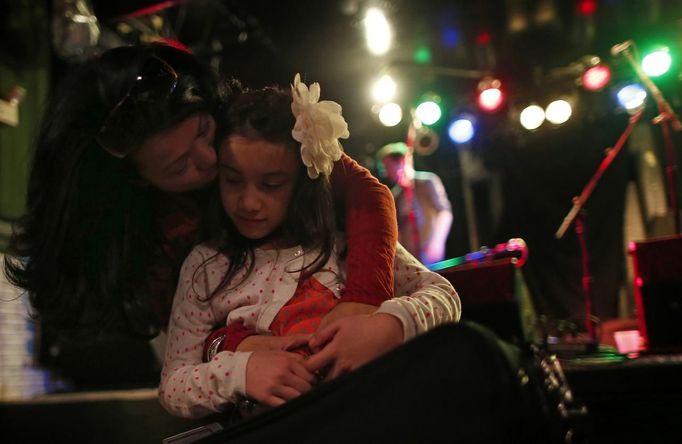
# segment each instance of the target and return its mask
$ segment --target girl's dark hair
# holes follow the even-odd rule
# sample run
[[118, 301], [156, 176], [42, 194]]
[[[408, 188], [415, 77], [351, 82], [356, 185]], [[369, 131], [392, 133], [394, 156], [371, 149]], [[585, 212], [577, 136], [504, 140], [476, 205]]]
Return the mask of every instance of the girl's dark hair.
[[[232, 91], [229, 102], [225, 103], [218, 117], [217, 144], [224, 143], [225, 139], [234, 135], [280, 144], [300, 155], [300, 143], [295, 141], [291, 134], [295, 121], [291, 108], [292, 97], [290, 92], [274, 87], [267, 87], [257, 90], [239, 90], [239, 86], [232, 81], [231, 87], [224, 89]], [[318, 256], [301, 270], [304, 278], [320, 270], [327, 262], [333, 251], [335, 236], [335, 216], [330, 184], [327, 177], [321, 176], [314, 180], [309, 178], [302, 160], [299, 165], [298, 177], [283, 224], [273, 236], [280, 236], [306, 248], [319, 250]], [[210, 223], [211, 238], [215, 240], [218, 251], [229, 258], [229, 266], [221, 283], [213, 293], [214, 295], [226, 287], [239, 285], [231, 282], [239, 271], [247, 267], [243, 282], [253, 269], [254, 248], [265, 240], [254, 241], [242, 236], [223, 209], [215, 208]], [[217, 192], [213, 202], [216, 207], [221, 205]]]
[[160, 57], [178, 73], [178, 84], [172, 94], [159, 103], [137, 103], [135, 125], [118, 130], [140, 143], [147, 137], [173, 125], [198, 112], [214, 112], [219, 100], [214, 75], [188, 52], [165, 44], [144, 44], [113, 49], [75, 69], [50, 98], [36, 142], [28, 188], [26, 213], [14, 224], [4, 267], [9, 282], [26, 290], [35, 315], [54, 333], [89, 334], [117, 327], [123, 331], [153, 336], [166, 321], [153, 314], [147, 279], [152, 255], [160, 249], [160, 235], [153, 210], [155, 189], [144, 184], [130, 161], [113, 157], [98, 145], [95, 138], [111, 110], [130, 89], [138, 72], [150, 57]]

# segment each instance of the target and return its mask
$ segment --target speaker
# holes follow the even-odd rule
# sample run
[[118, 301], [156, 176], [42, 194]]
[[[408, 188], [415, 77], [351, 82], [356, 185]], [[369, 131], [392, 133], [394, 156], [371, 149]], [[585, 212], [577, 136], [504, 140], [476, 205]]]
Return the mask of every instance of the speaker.
[[524, 280], [516, 258], [504, 258], [472, 263], [436, 270], [454, 286], [462, 303], [462, 319], [473, 321], [482, 324], [489, 328], [501, 338], [514, 343], [521, 344], [530, 339], [530, 332], [535, 322], [535, 312]]
[[632, 242], [629, 246], [629, 252], [632, 258], [635, 277], [634, 282], [634, 294], [640, 333], [644, 342], [644, 349], [653, 352], [682, 351], [682, 235], [675, 235], [636, 242]]

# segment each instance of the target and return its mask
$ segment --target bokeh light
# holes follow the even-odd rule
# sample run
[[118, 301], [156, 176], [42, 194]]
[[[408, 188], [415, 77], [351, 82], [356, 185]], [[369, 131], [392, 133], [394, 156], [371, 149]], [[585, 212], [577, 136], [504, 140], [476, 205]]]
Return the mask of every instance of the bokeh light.
[[421, 103], [417, 106], [415, 111], [417, 117], [423, 124], [428, 125], [432, 125], [436, 123], [440, 118], [442, 114], [441, 108], [434, 100], [428, 100]]
[[452, 121], [449, 127], [448, 132], [449, 137], [454, 143], [461, 144], [469, 142], [473, 138], [475, 131], [474, 118], [467, 116], [461, 116]]
[[548, 121], [554, 124], [562, 124], [569, 120], [572, 114], [572, 106], [568, 101], [564, 100], [555, 100], [548, 105], [545, 111], [545, 116]]
[[541, 126], [545, 119], [545, 113], [541, 106], [535, 105], [529, 105], [521, 111], [519, 118], [521, 124], [524, 128], [528, 130], [532, 130], [536, 129]]
[[390, 102], [392, 103], [387, 103], [381, 106], [378, 115], [380, 121], [384, 126], [391, 127], [398, 125], [401, 122], [403, 113], [402, 112], [402, 108], [396, 103]]

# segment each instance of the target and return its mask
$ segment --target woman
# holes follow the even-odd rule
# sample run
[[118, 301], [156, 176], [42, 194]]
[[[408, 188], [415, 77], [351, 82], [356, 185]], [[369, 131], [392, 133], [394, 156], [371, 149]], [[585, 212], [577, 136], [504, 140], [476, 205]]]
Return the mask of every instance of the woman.
[[[217, 173], [213, 114], [226, 91], [219, 91], [215, 77], [186, 50], [171, 44], [148, 44], [112, 49], [76, 70], [51, 99], [36, 144], [28, 189], [26, 214], [15, 224], [4, 269], [10, 282], [26, 290], [38, 318], [52, 331], [72, 336], [114, 329], [150, 338], [166, 327], [180, 265], [191, 248], [205, 238], [201, 230], [208, 195]], [[336, 203], [346, 207], [346, 233], [348, 241], [348, 284], [337, 312], [366, 312], [391, 296], [396, 235], [393, 200], [388, 190], [346, 155], [336, 164], [332, 178]]]

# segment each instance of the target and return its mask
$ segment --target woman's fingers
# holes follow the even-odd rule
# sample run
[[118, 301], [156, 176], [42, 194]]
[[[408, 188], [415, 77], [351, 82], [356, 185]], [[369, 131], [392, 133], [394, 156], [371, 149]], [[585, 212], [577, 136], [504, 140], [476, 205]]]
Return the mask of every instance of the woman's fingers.
[[311, 334], [296, 334], [294, 335], [283, 337], [287, 339], [286, 340], [283, 345], [283, 350], [292, 350], [303, 346], [307, 346], [312, 336]]
[[325, 327], [320, 329], [313, 335], [308, 344], [311, 349], [315, 352], [317, 352], [334, 337], [339, 327], [338, 321], [336, 321]]

